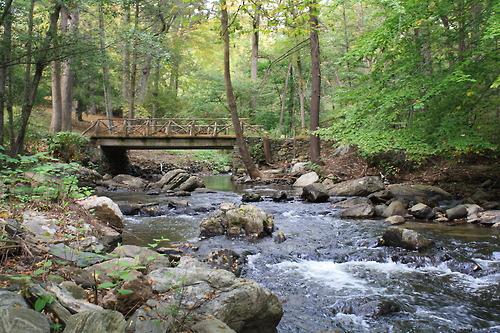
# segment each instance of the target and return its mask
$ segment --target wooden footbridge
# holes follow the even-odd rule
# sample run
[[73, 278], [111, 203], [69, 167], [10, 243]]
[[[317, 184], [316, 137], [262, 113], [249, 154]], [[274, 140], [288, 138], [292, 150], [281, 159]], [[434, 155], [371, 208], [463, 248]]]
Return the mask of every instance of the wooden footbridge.
[[[83, 134], [89, 136], [91, 141], [102, 148], [136, 149], [233, 149], [236, 143], [236, 139], [231, 121], [227, 118], [210, 119], [198, 118], [194, 119], [180, 118], [163, 118], [149, 119], [123, 119], [115, 120], [101, 119], [94, 122]], [[247, 119], [240, 119], [241, 124], [245, 137], [262, 137], [263, 131], [261, 127], [249, 124]]]

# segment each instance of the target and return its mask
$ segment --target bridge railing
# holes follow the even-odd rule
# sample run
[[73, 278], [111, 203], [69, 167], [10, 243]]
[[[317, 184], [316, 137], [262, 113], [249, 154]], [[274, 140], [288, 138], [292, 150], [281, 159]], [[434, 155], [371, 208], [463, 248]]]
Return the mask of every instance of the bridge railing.
[[[208, 136], [212, 137], [225, 136], [234, 136], [234, 130], [230, 119], [226, 118], [198, 118], [194, 119], [184, 118], [150, 118], [146, 119], [115, 119], [111, 121], [107, 119], [100, 119], [93, 122], [91, 126], [82, 133], [83, 135], [102, 136], [146, 137], [149, 136]], [[247, 136], [258, 136], [262, 134], [263, 130], [261, 126], [249, 124], [248, 119], [243, 118], [239, 120], [243, 131]]]

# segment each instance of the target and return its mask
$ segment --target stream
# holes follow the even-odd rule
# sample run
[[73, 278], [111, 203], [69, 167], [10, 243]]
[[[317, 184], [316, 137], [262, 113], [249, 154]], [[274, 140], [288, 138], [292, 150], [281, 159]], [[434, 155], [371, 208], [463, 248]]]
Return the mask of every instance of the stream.
[[[243, 191], [253, 191], [265, 196], [276, 190], [276, 186], [235, 186], [227, 176], [212, 176], [205, 179], [206, 187], [215, 191], [196, 191], [190, 197], [174, 198], [189, 201], [189, 207], [173, 209], [166, 215], [155, 217], [127, 216], [123, 244], [146, 245], [161, 237], [168, 238], [169, 242], [195, 242], [199, 249], [193, 254], [202, 258], [214, 250], [229, 249], [248, 255], [242, 277], [253, 279], [276, 294], [283, 301], [284, 315], [278, 327], [279, 333], [313, 332], [500, 332], [500, 232], [468, 225], [452, 226], [427, 223], [406, 223], [403, 227], [413, 229], [436, 242], [429, 252], [422, 254], [398, 248], [377, 247], [377, 241], [387, 227], [387, 223], [380, 220], [351, 220], [338, 218], [339, 212], [331, 208], [331, 203], [311, 204], [296, 200], [279, 204], [268, 199], [254, 204], [274, 216], [275, 226], [287, 235], [287, 241], [277, 244], [270, 237], [254, 242], [241, 239], [232, 240], [221, 236], [199, 241], [199, 222], [223, 202], [239, 203]], [[149, 196], [143, 193], [105, 193], [118, 203], [135, 203], [162, 202], [163, 196]], [[293, 194], [293, 188], [279, 188]], [[167, 246], [168, 242], [162, 242], [161, 246]]]

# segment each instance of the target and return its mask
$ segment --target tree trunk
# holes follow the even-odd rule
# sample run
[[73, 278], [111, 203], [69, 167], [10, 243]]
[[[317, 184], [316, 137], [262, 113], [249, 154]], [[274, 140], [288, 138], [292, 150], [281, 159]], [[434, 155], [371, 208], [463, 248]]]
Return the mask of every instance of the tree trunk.
[[[130, 100], [130, 80], [131, 76], [130, 69], [130, 38], [127, 36], [125, 39], [123, 50], [123, 56], [122, 79], [122, 98], [125, 104], [129, 106]], [[127, 30], [129, 28], [131, 17], [130, 8], [130, 4], [126, 1], [124, 9], [125, 11], [123, 19], [123, 24]]]
[[173, 54], [171, 64], [171, 70], [169, 82], [169, 87], [174, 96], [177, 97], [178, 93], [178, 88], [179, 68], [179, 58], [178, 60], [179, 55], [177, 54]]
[[[74, 72], [71, 68], [72, 58], [68, 58], [63, 61], [62, 66], [61, 88], [62, 108], [62, 131], [72, 131], [73, 93], [75, 78]], [[78, 28], [79, 22], [79, 12], [77, 8], [70, 12], [67, 8], [63, 7], [61, 21], [61, 31], [68, 33], [75, 34]]]
[[281, 133], [284, 134], [284, 117], [286, 105], [286, 96], [288, 88], [288, 84], [290, 76], [292, 66], [292, 62], [290, 60], [287, 70], [285, 78], [284, 86], [280, 97], [281, 101], [281, 106], [279, 124]]
[[[24, 150], [24, 142], [29, 120], [35, 99], [39, 83], [46, 65], [48, 56], [47, 52], [40, 52], [35, 60], [35, 71], [32, 81], [30, 78], [31, 67], [27, 65], [25, 76], [27, 79], [25, 83], [25, 95], [21, 112], [21, 122], [19, 131], [12, 152], [15, 156]], [[50, 16], [50, 24], [47, 33], [41, 46], [42, 51], [48, 49], [52, 42], [57, 32], [57, 22], [59, 17], [59, 13], [61, 9], [61, 4], [57, 2]], [[33, 16], [34, 0], [32, 0], [31, 3], [28, 21], [28, 34], [29, 40], [33, 38]], [[27, 63], [31, 63], [32, 53], [32, 46], [31, 41], [27, 42], [27, 51], [26, 53]]]
[[244, 140], [243, 133], [237, 110], [237, 105], [233, 90], [230, 71], [230, 46], [229, 33], [228, 16], [226, 0], [220, 0], [221, 12], [221, 22], [222, 36], [224, 44], [224, 76], [227, 100], [236, 137], [236, 140], [241, 157], [249, 175], [253, 179], [260, 178], [260, 173], [253, 161], [250, 155], [246, 144]]
[[129, 118], [131, 119], [135, 118], [136, 96], [137, 91], [136, 90], [137, 67], [138, 57], [138, 38], [137, 33], [138, 35], [139, 15], [139, 0], [136, 0], [135, 3], [134, 28], [134, 39], [132, 53], [133, 51], [130, 85], [130, 90], [129, 113]]
[[257, 106], [257, 94], [256, 87], [257, 89], [258, 69], [259, 45], [259, 39], [260, 17], [260, 3], [256, 3], [254, 6], [254, 15], [252, 21], [252, 29], [253, 27], [252, 36], [252, 41], [251, 64], [251, 79], [253, 87], [252, 88], [253, 92], [250, 101], [250, 105], [251, 111], [255, 113]]
[[110, 128], [113, 126], [112, 117], [112, 105], [110, 96], [109, 79], [109, 66], [106, 53], [105, 46], [105, 28], [104, 17], [103, 4], [99, 2], [98, 9], [99, 33], [100, 49], [102, 65], [103, 79], [103, 91], [106, 115], [108, 120], [108, 125]]
[[[320, 51], [318, 31], [319, 27], [318, 16], [318, 4], [317, 0], [310, 0], [309, 4], [310, 20], [310, 38], [311, 60], [311, 93], [310, 128], [311, 132], [316, 131], [319, 127], [320, 97], [321, 99], [321, 83], [320, 60]], [[310, 161], [314, 163], [320, 163], [320, 141], [319, 136], [310, 133], [310, 144], [309, 153]]]
[[161, 64], [161, 59], [157, 57], [155, 67], [155, 71], [153, 87], [153, 99], [151, 117], [156, 119], [158, 111], [159, 107], [158, 102], [159, 91], [161, 72], [160, 74]]
[[302, 70], [302, 65], [300, 55], [298, 55], [297, 62], [298, 87], [299, 102], [300, 114], [301, 128], [304, 129], [306, 128], [305, 115], [305, 81], [303, 77]]
[[[347, 21], [345, 3], [343, 3], [342, 6], [343, 23], [344, 33], [344, 38], [345, 54], [349, 53], [350, 48], [350, 44], [348, 32]], [[349, 60], [346, 60], [347, 79], [349, 87], [352, 87], [351, 79], [350, 66]]]
[[51, 78], [52, 84], [51, 88], [52, 94], [52, 115], [50, 127], [50, 131], [54, 133], [60, 132], [62, 129], [62, 106], [61, 83], [61, 62], [57, 60], [52, 62], [52, 69]]
[[150, 53], [146, 58], [144, 64], [140, 70], [140, 78], [137, 90], [136, 102], [140, 104], [143, 103], [147, 93], [148, 89], [148, 85], [151, 72], [153, 57]]

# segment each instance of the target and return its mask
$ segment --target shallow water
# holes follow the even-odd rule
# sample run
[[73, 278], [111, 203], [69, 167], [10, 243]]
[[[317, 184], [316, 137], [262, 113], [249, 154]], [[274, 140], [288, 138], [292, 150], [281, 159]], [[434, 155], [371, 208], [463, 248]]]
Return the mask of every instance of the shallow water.
[[[189, 201], [189, 208], [174, 209], [162, 217], [127, 217], [124, 243], [144, 245], [162, 236], [173, 242], [196, 242], [200, 249], [194, 254], [202, 257], [214, 250], [228, 248], [240, 253], [249, 253], [248, 262], [242, 275], [255, 280], [278, 295], [283, 302], [285, 313], [278, 327], [278, 332], [317, 332], [337, 329], [341, 332], [500, 332], [500, 234], [494, 230], [469, 226], [448, 226], [425, 223], [406, 223], [405, 227], [414, 229], [435, 241], [435, 247], [427, 253], [418, 253], [396, 248], [376, 247], [377, 240], [387, 227], [385, 221], [365, 220], [341, 220], [329, 203], [309, 204], [298, 201], [277, 203], [267, 200], [255, 204], [274, 216], [276, 227], [287, 235], [287, 240], [279, 245], [269, 238], [255, 242], [219, 237], [198, 241], [199, 222], [222, 202], [240, 202], [240, 195], [231, 191], [246, 191], [249, 187], [220, 187], [220, 180], [212, 179], [219, 191], [215, 193], [194, 193], [191, 197], [183, 198]], [[135, 193], [111, 194], [116, 201], [143, 202], [162, 202], [162, 196], [151, 197]], [[377, 313], [383, 304], [396, 304], [399, 311], [387, 314]], [[268, 195], [273, 188], [259, 186], [251, 189]]]

